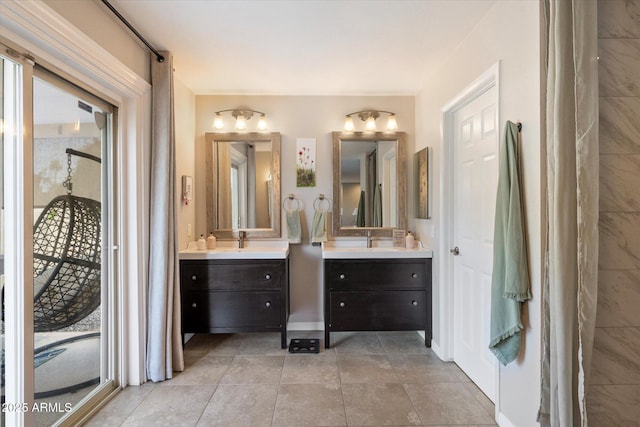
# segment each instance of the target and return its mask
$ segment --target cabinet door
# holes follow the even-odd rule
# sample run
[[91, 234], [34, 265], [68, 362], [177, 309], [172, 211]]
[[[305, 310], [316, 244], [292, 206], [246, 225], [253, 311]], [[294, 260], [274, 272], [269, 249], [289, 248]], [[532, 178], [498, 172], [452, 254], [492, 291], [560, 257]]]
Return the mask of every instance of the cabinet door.
[[183, 331], [188, 333], [203, 332], [231, 332], [231, 328], [237, 331], [251, 329], [255, 330], [281, 327], [280, 315], [282, 302], [280, 292], [263, 292], [189, 291], [183, 295]]
[[419, 288], [424, 289], [430, 276], [428, 268], [428, 263], [423, 260], [419, 261], [407, 260], [326, 260], [325, 271], [330, 288], [339, 290], [348, 289], [374, 289], [381, 286], [387, 289], [402, 289]]
[[426, 291], [331, 291], [330, 296], [330, 327], [332, 331], [345, 330], [361, 331], [374, 330], [423, 330], [426, 326], [427, 311], [426, 302]]

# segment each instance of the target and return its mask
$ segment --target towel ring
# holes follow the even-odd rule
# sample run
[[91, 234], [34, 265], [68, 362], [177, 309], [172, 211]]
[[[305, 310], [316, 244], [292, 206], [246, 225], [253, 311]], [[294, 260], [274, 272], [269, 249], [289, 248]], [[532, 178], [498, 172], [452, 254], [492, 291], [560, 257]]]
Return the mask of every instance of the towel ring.
[[[313, 206], [315, 210], [323, 210], [324, 212], [328, 212], [331, 208], [331, 199], [327, 198], [322, 194], [320, 194], [318, 198], [315, 199]], [[327, 205], [326, 209], [323, 208], [324, 204], [326, 201]]]
[[[282, 206], [285, 211], [290, 212], [300, 210], [300, 201], [291, 194], [288, 197], [283, 200], [283, 202]], [[289, 201], [289, 206], [287, 209], [287, 201]], [[295, 207], [294, 209], [293, 205], [295, 201]]]

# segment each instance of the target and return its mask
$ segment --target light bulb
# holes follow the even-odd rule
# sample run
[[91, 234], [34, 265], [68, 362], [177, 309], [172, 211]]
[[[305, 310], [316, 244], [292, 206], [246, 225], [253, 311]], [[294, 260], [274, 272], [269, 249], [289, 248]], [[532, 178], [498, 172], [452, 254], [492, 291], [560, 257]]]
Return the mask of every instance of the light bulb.
[[375, 118], [372, 116], [374, 115], [368, 115], [370, 116], [366, 119], [365, 128], [368, 131], [375, 131], [376, 129], [376, 125]]
[[235, 125], [236, 129], [242, 130], [245, 129], [246, 125], [246, 120], [244, 116], [245, 115], [239, 114], [236, 119], [236, 121]]
[[79, 119], [75, 121], [73, 125], [73, 133], [79, 133], [80, 129], [80, 121]]
[[348, 132], [349, 132], [353, 131], [355, 127], [354, 125], [353, 118], [350, 116], [346, 116], [344, 126], [344, 130]]
[[267, 128], [267, 124], [265, 115], [263, 114], [261, 114], [258, 120], [257, 127], [260, 130], [264, 130]]
[[220, 113], [216, 113], [213, 124], [213, 127], [216, 129], [223, 129], [224, 127], [224, 122], [221, 114]]
[[387, 122], [387, 130], [396, 130], [398, 127], [395, 114], [390, 114], [390, 115]]

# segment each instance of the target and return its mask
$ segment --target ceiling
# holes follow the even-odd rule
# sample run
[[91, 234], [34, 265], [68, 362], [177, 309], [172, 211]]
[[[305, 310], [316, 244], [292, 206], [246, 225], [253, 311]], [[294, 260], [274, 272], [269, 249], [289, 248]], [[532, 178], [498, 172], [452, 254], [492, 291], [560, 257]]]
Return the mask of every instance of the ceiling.
[[170, 51], [174, 56], [175, 77], [197, 94], [352, 95], [413, 95], [422, 89], [425, 80], [450, 54], [495, 2], [511, 0], [212, 0], [110, 0], [111, 4], [157, 49]]

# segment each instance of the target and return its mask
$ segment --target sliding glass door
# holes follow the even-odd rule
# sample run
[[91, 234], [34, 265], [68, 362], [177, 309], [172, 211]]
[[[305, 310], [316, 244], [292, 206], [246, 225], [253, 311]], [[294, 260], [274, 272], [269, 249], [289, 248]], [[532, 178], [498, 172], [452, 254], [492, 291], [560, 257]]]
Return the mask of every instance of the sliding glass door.
[[[29, 237], [23, 242], [8, 239], [4, 228], [0, 237], [0, 261], [8, 250], [14, 254], [11, 263], [25, 275], [21, 281], [19, 272], [12, 278], [0, 276], [0, 284], [3, 288], [2, 325], [2, 394], [3, 408], [9, 408], [9, 402], [21, 402], [25, 425], [48, 426], [70, 419], [99, 394], [114, 387], [114, 301], [113, 264], [109, 248], [113, 247], [113, 128], [115, 109], [107, 102], [28, 61], [20, 64], [5, 56], [2, 61], [12, 63], [15, 73], [3, 73], [3, 88], [15, 87], [13, 103], [4, 102], [3, 114], [18, 119], [15, 124], [24, 128], [22, 137], [16, 136], [11, 144], [22, 144], [19, 150], [25, 157], [22, 168], [5, 168], [8, 162], [21, 162], [14, 150], [8, 148], [6, 121], [3, 131], [3, 166], [3, 186], [23, 187], [22, 208], [2, 198], [2, 220], [7, 214]], [[11, 425], [21, 416], [7, 413], [6, 425]], [[6, 111], [8, 104], [19, 111], [11, 114]], [[10, 288], [9, 299], [5, 300], [4, 290]], [[4, 174], [5, 169], [14, 171], [11, 175]]]

